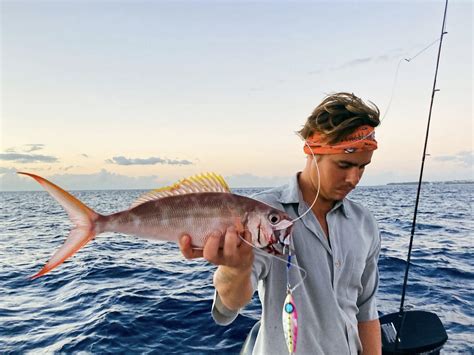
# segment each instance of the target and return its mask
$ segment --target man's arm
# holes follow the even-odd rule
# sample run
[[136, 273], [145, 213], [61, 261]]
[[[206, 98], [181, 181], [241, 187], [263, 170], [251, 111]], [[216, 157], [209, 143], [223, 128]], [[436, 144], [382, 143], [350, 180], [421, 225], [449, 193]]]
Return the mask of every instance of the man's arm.
[[376, 296], [379, 281], [378, 266], [378, 261], [381, 248], [381, 240], [379, 231], [375, 220], [372, 216], [373, 230], [370, 234], [374, 234], [372, 249], [367, 258], [365, 268], [361, 278], [362, 292], [358, 297], [357, 304], [359, 311], [357, 316], [358, 322], [359, 337], [363, 348], [363, 355], [381, 354], [381, 334], [380, 323], [378, 319]]
[[[214, 285], [216, 290], [223, 305], [228, 309], [232, 311], [236, 311], [250, 302], [253, 294], [253, 290], [251, 282], [251, 277], [253, 258], [253, 251], [251, 246], [241, 240], [237, 230], [233, 227], [229, 227], [224, 236], [220, 232], [216, 231], [210, 235], [202, 251], [192, 249], [189, 236], [183, 236], [179, 243], [182, 254], [188, 259], [202, 257], [214, 264], [219, 266], [214, 275]], [[243, 236], [247, 242], [251, 242], [251, 235], [247, 230]], [[222, 237], [224, 240], [223, 247], [220, 249]]]
[[380, 323], [378, 319], [374, 320], [359, 322], [358, 325], [359, 336], [363, 349], [363, 355], [378, 355], [382, 354], [381, 348], [382, 348], [381, 340], [381, 336]]
[[214, 274], [214, 286], [224, 306], [230, 310], [236, 311], [248, 304], [252, 298], [253, 292], [250, 275], [252, 270], [251, 265], [248, 270], [241, 270], [220, 265]]

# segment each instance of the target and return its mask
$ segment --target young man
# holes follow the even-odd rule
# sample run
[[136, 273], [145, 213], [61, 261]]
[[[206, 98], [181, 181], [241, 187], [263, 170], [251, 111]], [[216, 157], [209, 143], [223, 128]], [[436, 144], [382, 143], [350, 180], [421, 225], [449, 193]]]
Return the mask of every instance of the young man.
[[[298, 312], [298, 334], [296, 354], [381, 354], [381, 338], [375, 296], [378, 283], [377, 261], [380, 249], [380, 237], [374, 217], [364, 207], [346, 198], [347, 194], [356, 187], [377, 146], [373, 130], [379, 123], [379, 109], [374, 105], [368, 105], [353, 94], [338, 93], [329, 96], [315, 109], [300, 132], [305, 141], [306, 164], [302, 172], [297, 173], [288, 185], [260, 193], [255, 198], [286, 212], [293, 218], [303, 215], [313, 203], [319, 188], [319, 195], [311, 211], [294, 223], [291, 241], [295, 263], [307, 272], [306, 280], [292, 293]], [[219, 266], [214, 275], [214, 283], [216, 291], [212, 314], [217, 323], [225, 325], [231, 323], [236, 317], [240, 309], [248, 303], [257, 287], [262, 305], [262, 319], [253, 354], [288, 354], [282, 324], [282, 308], [286, 295], [287, 280], [286, 265], [263, 253], [254, 253], [253, 249], [241, 241], [234, 228], [229, 228], [223, 237], [218, 231], [209, 238], [202, 251], [192, 250], [188, 236], [181, 237], [180, 245], [183, 255], [188, 258], [202, 257]], [[304, 276], [295, 266], [290, 271], [290, 281], [294, 286]], [[224, 236], [224, 247], [219, 249], [219, 242]], [[249, 240], [249, 235], [245, 232], [244, 237]]]

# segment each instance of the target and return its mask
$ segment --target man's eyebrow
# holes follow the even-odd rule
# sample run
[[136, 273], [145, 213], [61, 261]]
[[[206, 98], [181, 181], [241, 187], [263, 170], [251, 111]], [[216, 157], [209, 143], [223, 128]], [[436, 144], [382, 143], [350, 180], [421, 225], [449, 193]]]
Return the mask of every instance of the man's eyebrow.
[[[344, 160], [340, 160], [339, 163], [345, 164], [351, 166], [359, 166], [359, 165], [359, 164], [349, 161]], [[371, 161], [368, 161], [368, 162], [361, 164], [360, 165], [360, 166], [365, 166], [371, 163]]]

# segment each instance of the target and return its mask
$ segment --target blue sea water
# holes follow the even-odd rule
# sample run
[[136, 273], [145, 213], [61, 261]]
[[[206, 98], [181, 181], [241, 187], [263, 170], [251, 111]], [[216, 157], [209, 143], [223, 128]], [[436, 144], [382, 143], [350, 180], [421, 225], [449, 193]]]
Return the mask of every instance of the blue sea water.
[[[1, 197], [0, 234], [0, 353], [78, 353], [238, 353], [250, 328], [259, 317], [259, 304], [256, 297], [231, 326], [222, 327], [213, 323], [210, 313], [213, 292], [212, 281], [213, 266], [201, 260], [185, 261], [174, 243], [153, 243], [133, 237], [117, 234], [101, 235], [49, 275], [35, 280], [29, 279], [47, 260], [52, 253], [63, 241], [70, 227], [67, 215], [45, 192], [2, 192]], [[474, 184], [434, 184], [423, 185], [406, 304], [406, 308], [430, 311], [438, 314], [447, 330], [449, 338], [443, 353], [473, 353], [474, 298], [472, 196]], [[388, 185], [357, 188], [350, 197], [364, 204], [373, 212], [379, 223], [382, 236], [382, 251], [379, 264], [380, 271], [379, 306], [380, 313], [392, 313], [398, 309], [416, 192], [414, 185]], [[111, 213], [127, 208], [143, 191], [80, 191], [72, 193], [100, 213]], [[250, 195], [259, 189], [238, 189], [236, 193]]]

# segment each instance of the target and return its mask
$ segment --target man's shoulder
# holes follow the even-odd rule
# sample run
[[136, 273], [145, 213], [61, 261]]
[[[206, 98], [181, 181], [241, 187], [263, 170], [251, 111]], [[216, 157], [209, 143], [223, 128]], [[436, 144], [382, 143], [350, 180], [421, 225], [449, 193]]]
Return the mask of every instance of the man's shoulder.
[[372, 244], [376, 246], [380, 244], [380, 236], [378, 224], [374, 216], [370, 210], [366, 207], [360, 203], [347, 198], [344, 201], [344, 208], [347, 208], [348, 213], [352, 221], [365, 231], [362, 236], [370, 239]]
[[345, 198], [344, 201], [344, 206], [348, 211], [349, 215], [353, 216], [358, 219], [365, 219], [369, 220], [374, 223], [376, 223], [376, 222], [375, 218], [370, 210], [362, 204], [353, 200], [349, 198]]
[[263, 190], [252, 195], [251, 197], [257, 200], [277, 208], [281, 208], [282, 204], [282, 196], [284, 192], [289, 188], [288, 184]]

